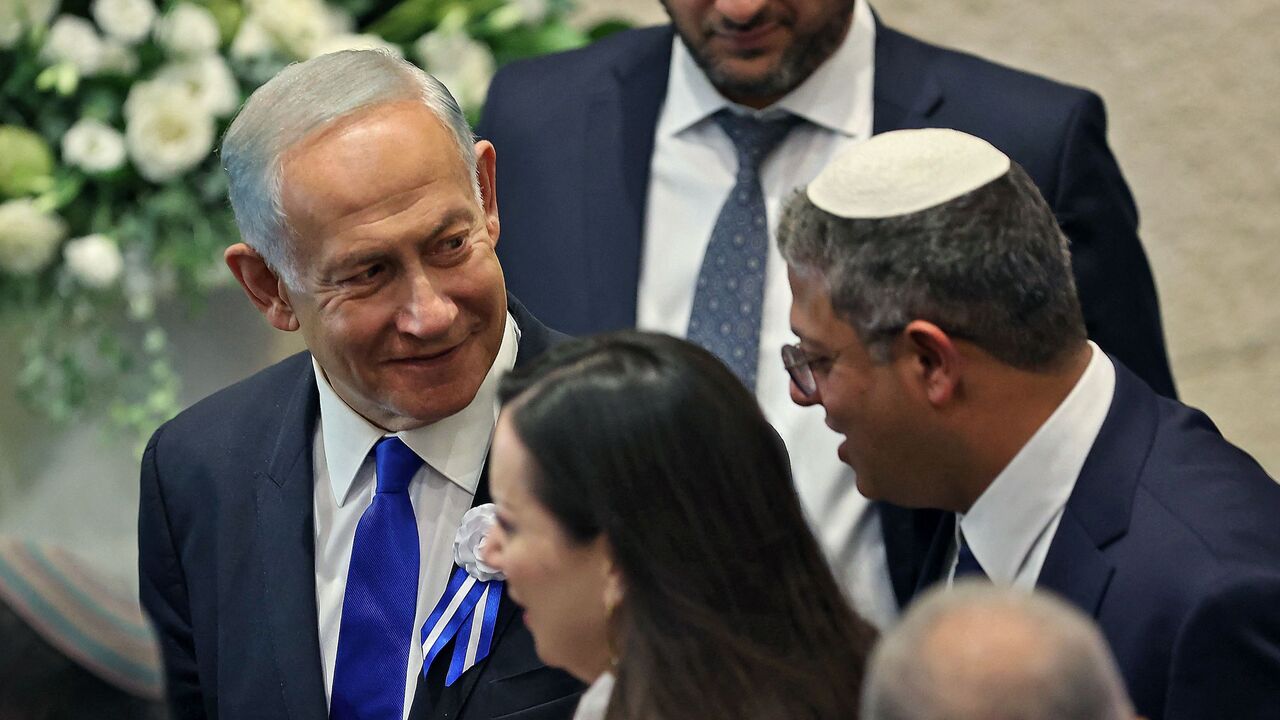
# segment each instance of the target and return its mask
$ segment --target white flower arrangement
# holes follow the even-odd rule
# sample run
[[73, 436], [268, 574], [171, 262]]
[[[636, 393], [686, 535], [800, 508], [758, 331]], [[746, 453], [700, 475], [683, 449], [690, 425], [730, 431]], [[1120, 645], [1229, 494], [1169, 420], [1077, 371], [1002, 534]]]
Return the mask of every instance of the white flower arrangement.
[[157, 22], [154, 34], [160, 45], [173, 55], [184, 56], [198, 56], [215, 52], [220, 44], [220, 32], [216, 19], [207, 8], [188, 2], [181, 2]]
[[81, 118], [64, 134], [61, 144], [63, 162], [92, 174], [110, 173], [119, 169], [125, 161], [126, 151], [124, 137], [119, 131], [100, 121], [92, 118]]
[[59, 217], [41, 209], [34, 201], [27, 199], [15, 199], [0, 204], [0, 268], [11, 274], [22, 275], [33, 273], [47, 266], [56, 253], [59, 244], [66, 234], [66, 225]]
[[425, 34], [414, 44], [415, 56], [421, 66], [432, 74], [455, 93], [455, 99], [464, 107], [475, 107], [482, 103], [496, 68], [493, 54], [486, 45], [475, 40], [460, 29], [439, 29]]
[[134, 45], [146, 38], [151, 31], [158, 12], [153, 0], [94, 0], [91, 9], [92, 16], [97, 24], [107, 35], [128, 45]]
[[74, 16], [62, 15], [54, 22], [48, 33], [41, 57], [52, 64], [61, 62], [70, 63], [81, 76], [91, 76], [97, 73], [102, 63], [104, 49], [102, 40], [93, 24], [86, 19]]
[[0, 344], [21, 349], [16, 388], [32, 409], [59, 420], [103, 414], [135, 438], [143, 438], [178, 409], [178, 385], [156, 309], [179, 297], [197, 306], [213, 286], [231, 281], [220, 259], [221, 250], [239, 238], [226, 198], [226, 180], [213, 151], [216, 141], [247, 94], [291, 62], [342, 49], [380, 47], [418, 61], [445, 83], [474, 121], [496, 65], [507, 60], [579, 46], [590, 36], [565, 22], [571, 0], [450, 0], [446, 2], [351, 0], [100, 0], [60, 7], [58, 0], [0, 0], [0, 194], [0, 317], [16, 338], [0, 338]]
[[94, 234], [68, 241], [63, 248], [63, 254], [68, 271], [78, 281], [87, 287], [98, 289], [105, 289], [116, 283], [123, 271], [123, 258], [115, 241], [103, 234]]

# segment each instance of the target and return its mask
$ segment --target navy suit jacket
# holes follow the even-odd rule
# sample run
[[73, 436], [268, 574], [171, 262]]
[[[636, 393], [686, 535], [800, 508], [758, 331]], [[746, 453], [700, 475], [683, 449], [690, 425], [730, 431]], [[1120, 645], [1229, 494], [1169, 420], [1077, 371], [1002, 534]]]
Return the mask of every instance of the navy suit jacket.
[[[1139, 714], [1152, 720], [1271, 719], [1280, 716], [1280, 488], [1251, 457], [1223, 439], [1211, 421], [1201, 412], [1161, 397], [1117, 362], [1116, 388], [1110, 411], [1079, 475], [1036, 585], [1056, 592], [1095, 618], [1111, 647]], [[953, 535], [954, 514], [945, 514], [925, 563], [920, 589], [943, 578]]]
[[[318, 394], [310, 355], [302, 352], [201, 401], [156, 431], [142, 460], [139, 554], [141, 600], [159, 633], [173, 718], [324, 720], [328, 715], [321, 668], [314, 569], [312, 441], [319, 412]], [[453, 648], [445, 648], [431, 668], [431, 683], [419, 679], [411, 718], [568, 720], [583, 686], [576, 680], [541, 663], [512, 600], [503, 598], [491, 654], [446, 689], [442, 677]], [[509, 309], [522, 330], [516, 364], [521, 366], [563, 337], [547, 329], [510, 296]], [[488, 502], [487, 477], [482, 476], [475, 502]]]

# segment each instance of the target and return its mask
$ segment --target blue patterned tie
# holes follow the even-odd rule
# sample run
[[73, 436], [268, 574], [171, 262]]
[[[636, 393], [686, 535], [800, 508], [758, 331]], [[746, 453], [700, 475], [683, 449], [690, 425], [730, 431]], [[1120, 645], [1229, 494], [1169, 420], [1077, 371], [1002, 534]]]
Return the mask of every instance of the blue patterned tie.
[[419, 542], [414, 513], [406, 488], [423, 461], [397, 437], [387, 437], [375, 444], [377, 486], [373, 501], [360, 518], [355, 535], [344, 598], [330, 704], [330, 717], [334, 720], [401, 720], [402, 716], [409, 651], [414, 638], [419, 562]]
[[722, 109], [712, 117], [734, 143], [737, 155], [737, 178], [718, 215], [701, 267], [694, 296], [687, 337], [717, 355], [749, 389], [755, 390], [768, 243], [768, 229], [764, 196], [759, 177], [759, 168], [763, 161], [800, 120], [791, 114], [767, 122]]
[[965, 578], [989, 580], [989, 576], [978, 561], [964, 538], [963, 533], [959, 533], [959, 545], [954, 576], [955, 581]]

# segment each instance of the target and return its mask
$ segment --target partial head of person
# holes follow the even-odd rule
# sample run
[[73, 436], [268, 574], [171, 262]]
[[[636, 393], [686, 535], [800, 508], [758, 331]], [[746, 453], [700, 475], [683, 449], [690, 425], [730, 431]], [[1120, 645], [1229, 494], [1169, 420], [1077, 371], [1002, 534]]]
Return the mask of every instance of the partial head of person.
[[847, 148], [806, 188], [787, 201], [777, 234], [793, 293], [791, 325], [800, 342], [783, 350], [797, 404], [821, 404], [829, 426], [845, 437], [838, 454], [857, 472], [858, 489], [866, 496], [909, 507], [929, 507], [964, 512], [1071, 390], [1091, 357], [1074, 282], [1067, 242], [1051, 211], [1024, 170], [983, 140], [952, 130], [930, 129], [888, 132]]
[[136, 599], [114, 588], [94, 567], [64, 549], [45, 543], [0, 536], [0, 718], [7, 720], [158, 720], [164, 716], [159, 644]]
[[505, 402], [493, 441], [490, 481], [500, 520], [485, 556], [506, 573], [511, 597], [522, 605], [541, 658], [589, 682], [610, 669], [617, 677], [608, 718], [849, 718], [856, 713], [862, 672], [875, 632], [848, 607], [805, 521], [790, 476], [787, 454], [750, 394], [720, 361], [698, 346], [667, 336], [630, 331], [565, 343], [506, 378], [501, 392]]
[[230, 197], [243, 241], [225, 251], [226, 262], [255, 305], [277, 329], [302, 332], [306, 345], [338, 395], [359, 414], [390, 432], [422, 426], [458, 412], [472, 401], [500, 348], [506, 317], [505, 287], [495, 251], [500, 229], [494, 191], [495, 151], [487, 141], [475, 142], [462, 111], [444, 86], [411, 64], [380, 50], [336, 52], [288, 67], [252, 94], [224, 137], [221, 152], [230, 183]]
[[773, 103], [801, 84], [840, 47], [852, 22], [855, 0], [661, 0], [676, 30], [709, 81], [728, 99], [750, 107], [761, 108]]
[[900, 624], [886, 634], [872, 656], [863, 697], [861, 720], [1132, 720], [1135, 716], [1116, 664], [1098, 628], [1084, 613], [1051, 595], [997, 587], [985, 582], [967, 581], [949, 589], [937, 588], [912, 606]]

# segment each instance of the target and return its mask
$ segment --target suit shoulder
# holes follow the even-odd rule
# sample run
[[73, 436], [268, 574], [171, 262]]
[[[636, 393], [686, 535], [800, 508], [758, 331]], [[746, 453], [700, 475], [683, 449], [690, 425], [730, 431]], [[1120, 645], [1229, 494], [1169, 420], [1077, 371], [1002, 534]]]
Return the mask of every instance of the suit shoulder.
[[933, 44], [908, 36], [890, 28], [880, 27], [877, 32], [886, 33], [887, 46], [905, 62], [921, 63], [927, 66], [942, 85], [948, 97], [962, 98], [965, 102], [1009, 111], [1015, 117], [1027, 115], [1062, 115], [1081, 105], [1101, 107], [1101, 99], [1091, 90], [1061, 82], [1033, 72], [1019, 69], [961, 50]]
[[563, 93], [576, 90], [589, 90], [596, 87], [595, 77], [619, 65], [631, 62], [648, 54], [661, 51], [671, 44], [672, 30], [663, 26], [622, 31], [606, 37], [582, 48], [516, 61], [503, 66], [496, 74], [490, 87], [488, 104], [510, 98], [518, 100], [522, 98], [546, 100], [546, 92]]
[[158, 429], [151, 444], [182, 445], [197, 443], [203, 446], [233, 445], [255, 428], [259, 428], [271, 418], [279, 418], [302, 376], [310, 374], [311, 361], [309, 353], [300, 352], [212, 394], [195, 403]]
[[1138, 488], [1150, 501], [1146, 506], [1149, 513], [1165, 516], [1203, 550], [1213, 564], [1221, 566], [1250, 565], [1266, 557], [1280, 556], [1280, 525], [1274, 521], [1280, 514], [1280, 486], [1251, 456], [1222, 437], [1210, 419], [1203, 412], [1160, 396], [1158, 403], [1159, 419], [1155, 436]]

